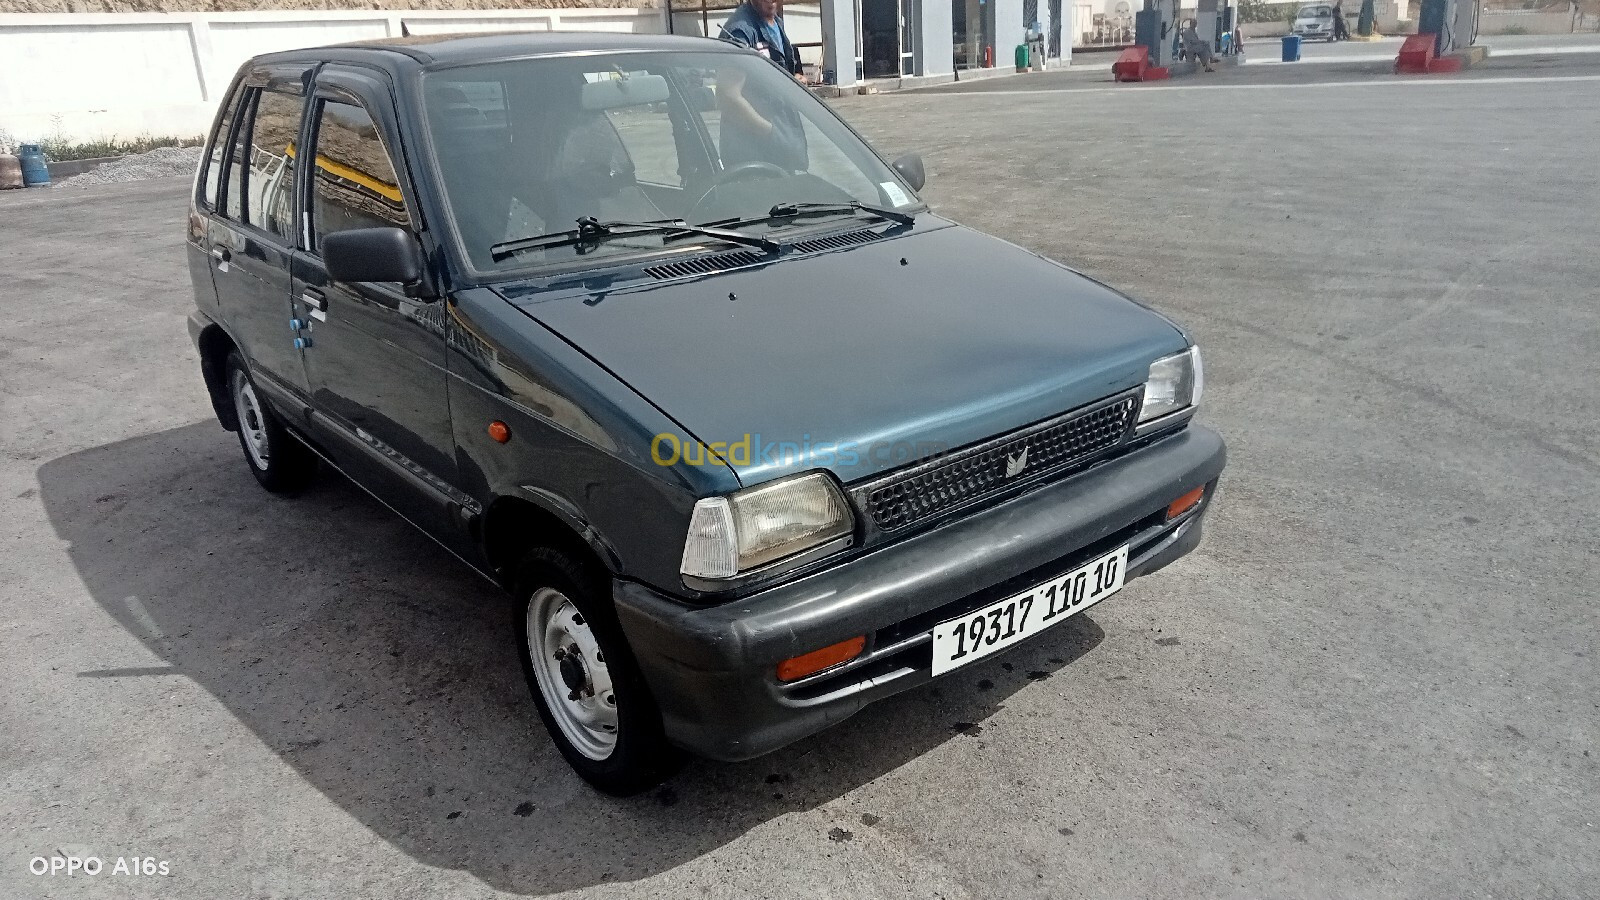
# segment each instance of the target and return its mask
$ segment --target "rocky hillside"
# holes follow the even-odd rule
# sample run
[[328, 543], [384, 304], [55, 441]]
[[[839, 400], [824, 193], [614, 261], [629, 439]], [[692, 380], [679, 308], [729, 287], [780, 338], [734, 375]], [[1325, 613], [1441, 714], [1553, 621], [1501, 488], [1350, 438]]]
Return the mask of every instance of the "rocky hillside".
[[660, 4], [655, 0], [265, 0], [111, 0], [0, 0], [0, 13], [213, 12], [230, 11], [376, 9], [399, 10], [465, 10], [624, 7], [653, 7]]

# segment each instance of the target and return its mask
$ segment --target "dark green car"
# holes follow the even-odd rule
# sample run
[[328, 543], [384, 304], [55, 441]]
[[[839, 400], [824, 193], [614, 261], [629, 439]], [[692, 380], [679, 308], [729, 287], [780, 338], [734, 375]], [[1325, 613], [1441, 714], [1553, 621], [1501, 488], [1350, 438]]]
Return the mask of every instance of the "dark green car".
[[1225, 457], [1219, 436], [1192, 422], [1202, 385], [1199, 351], [1173, 322], [1071, 269], [936, 216], [917, 199], [923, 164], [911, 155], [890, 165], [801, 85], [757, 54], [710, 40], [653, 36], [545, 34], [409, 39], [270, 54], [245, 64], [218, 115], [193, 195], [188, 241], [197, 305], [189, 321], [219, 421], [238, 435], [252, 473], [268, 491], [293, 492], [330, 464], [511, 593], [527, 680], [549, 733], [580, 775], [609, 793], [640, 791], [668, 775], [684, 750], [727, 761], [765, 753], [842, 720], [870, 703], [1027, 640], [1195, 548]]

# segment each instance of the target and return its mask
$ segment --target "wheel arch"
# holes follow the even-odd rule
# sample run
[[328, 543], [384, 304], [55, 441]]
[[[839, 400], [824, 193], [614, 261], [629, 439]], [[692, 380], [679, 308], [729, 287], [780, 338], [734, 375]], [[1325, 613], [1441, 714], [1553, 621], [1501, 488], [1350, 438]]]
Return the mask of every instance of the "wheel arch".
[[480, 530], [484, 554], [491, 571], [504, 584], [510, 586], [518, 562], [531, 548], [543, 546], [568, 552], [598, 575], [615, 575], [622, 571], [622, 560], [612, 545], [582, 516], [581, 512], [560, 497], [529, 487], [521, 487], [517, 493], [498, 496], [487, 505], [482, 515]]
[[227, 367], [228, 356], [237, 349], [237, 345], [220, 325], [211, 322], [201, 330], [196, 340], [203, 379], [216, 417], [224, 429], [231, 432], [238, 432], [239, 426], [236, 410], [229, 395]]

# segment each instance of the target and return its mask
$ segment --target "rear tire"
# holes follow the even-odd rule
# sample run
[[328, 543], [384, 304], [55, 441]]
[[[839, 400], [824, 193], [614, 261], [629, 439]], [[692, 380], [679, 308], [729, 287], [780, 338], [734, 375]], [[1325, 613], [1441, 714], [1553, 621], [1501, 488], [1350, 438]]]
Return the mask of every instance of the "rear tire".
[[260, 485], [271, 493], [292, 493], [305, 487], [315, 476], [318, 466], [317, 456], [288, 431], [258, 393], [247, 369], [237, 352], [229, 353], [226, 365], [227, 386], [238, 424], [238, 437], [248, 466]]
[[515, 583], [515, 630], [525, 677], [546, 728], [561, 754], [578, 774], [598, 790], [616, 796], [631, 796], [656, 786], [680, 767], [683, 754], [666, 741], [657, 707], [622, 632], [603, 577], [565, 553], [548, 547], [533, 550], [521, 563]]

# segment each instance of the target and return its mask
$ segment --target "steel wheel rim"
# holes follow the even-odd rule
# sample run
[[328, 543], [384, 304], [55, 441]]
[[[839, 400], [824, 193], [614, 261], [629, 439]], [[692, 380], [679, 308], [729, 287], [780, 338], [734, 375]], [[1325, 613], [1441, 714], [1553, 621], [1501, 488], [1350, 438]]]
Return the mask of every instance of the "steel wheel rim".
[[236, 371], [233, 376], [236, 413], [245, 449], [253, 464], [259, 469], [265, 471], [270, 463], [270, 446], [266, 428], [265, 414], [248, 378], [244, 373]]
[[529, 601], [526, 619], [529, 655], [537, 684], [553, 719], [571, 745], [590, 760], [606, 760], [615, 749], [619, 727], [615, 695], [609, 670], [591, 627], [569, 598], [553, 587], [537, 590]]

